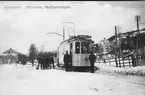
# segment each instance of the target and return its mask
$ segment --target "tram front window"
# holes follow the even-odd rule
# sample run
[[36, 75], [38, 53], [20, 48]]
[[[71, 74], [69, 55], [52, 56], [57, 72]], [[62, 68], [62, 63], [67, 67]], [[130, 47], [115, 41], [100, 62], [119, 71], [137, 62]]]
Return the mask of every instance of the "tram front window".
[[79, 54], [80, 52], [80, 42], [76, 42], [75, 45], [75, 50], [76, 54]]
[[82, 54], [86, 54], [90, 53], [89, 42], [81, 42], [81, 52]]

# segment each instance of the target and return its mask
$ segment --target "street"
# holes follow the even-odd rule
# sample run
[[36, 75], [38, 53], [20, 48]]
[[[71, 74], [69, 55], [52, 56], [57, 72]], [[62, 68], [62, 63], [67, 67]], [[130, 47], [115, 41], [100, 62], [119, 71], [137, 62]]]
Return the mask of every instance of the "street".
[[36, 67], [31, 67], [31, 65], [19, 65], [18, 63], [17, 67], [15, 64], [8, 65], [10, 64], [5, 64], [7, 65], [0, 65], [0, 95], [145, 95], [145, 77], [137, 76], [131, 76], [113, 75], [98, 73], [80, 72], [67, 72], [63, 70], [58, 70], [54, 69], [48, 70], [36, 70]]

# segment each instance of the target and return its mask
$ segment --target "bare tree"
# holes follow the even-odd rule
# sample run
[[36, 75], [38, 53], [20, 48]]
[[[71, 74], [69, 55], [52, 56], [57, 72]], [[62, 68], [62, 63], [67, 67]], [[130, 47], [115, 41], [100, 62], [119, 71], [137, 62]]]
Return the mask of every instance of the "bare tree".
[[36, 59], [37, 55], [37, 50], [35, 44], [31, 44], [30, 46], [29, 53], [29, 59], [32, 63], [32, 66], [34, 66], [34, 60]]

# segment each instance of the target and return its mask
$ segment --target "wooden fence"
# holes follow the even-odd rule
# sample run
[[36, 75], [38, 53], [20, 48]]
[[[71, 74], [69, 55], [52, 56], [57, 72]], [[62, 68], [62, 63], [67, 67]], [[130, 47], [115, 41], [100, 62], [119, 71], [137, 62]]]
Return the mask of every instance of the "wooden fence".
[[101, 59], [97, 59], [96, 61], [96, 64], [106, 64], [110, 66], [121, 67], [119, 68], [124, 67], [132, 67], [145, 65], [145, 58], [141, 58], [139, 55], [137, 59], [136, 57], [133, 62], [132, 59], [133, 61], [132, 57], [122, 58], [117, 58], [103, 59], [105, 60]]

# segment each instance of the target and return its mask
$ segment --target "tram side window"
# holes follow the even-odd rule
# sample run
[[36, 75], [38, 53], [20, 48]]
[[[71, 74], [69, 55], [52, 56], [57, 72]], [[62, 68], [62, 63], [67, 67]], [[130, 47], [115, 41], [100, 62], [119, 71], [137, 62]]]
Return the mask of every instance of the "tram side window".
[[73, 51], [73, 47], [71, 42], [70, 44], [70, 53], [71, 55]]
[[80, 53], [80, 42], [76, 42], [75, 45], [75, 50], [76, 54]]
[[81, 45], [81, 53], [85, 54], [90, 53], [89, 42], [82, 42]]

